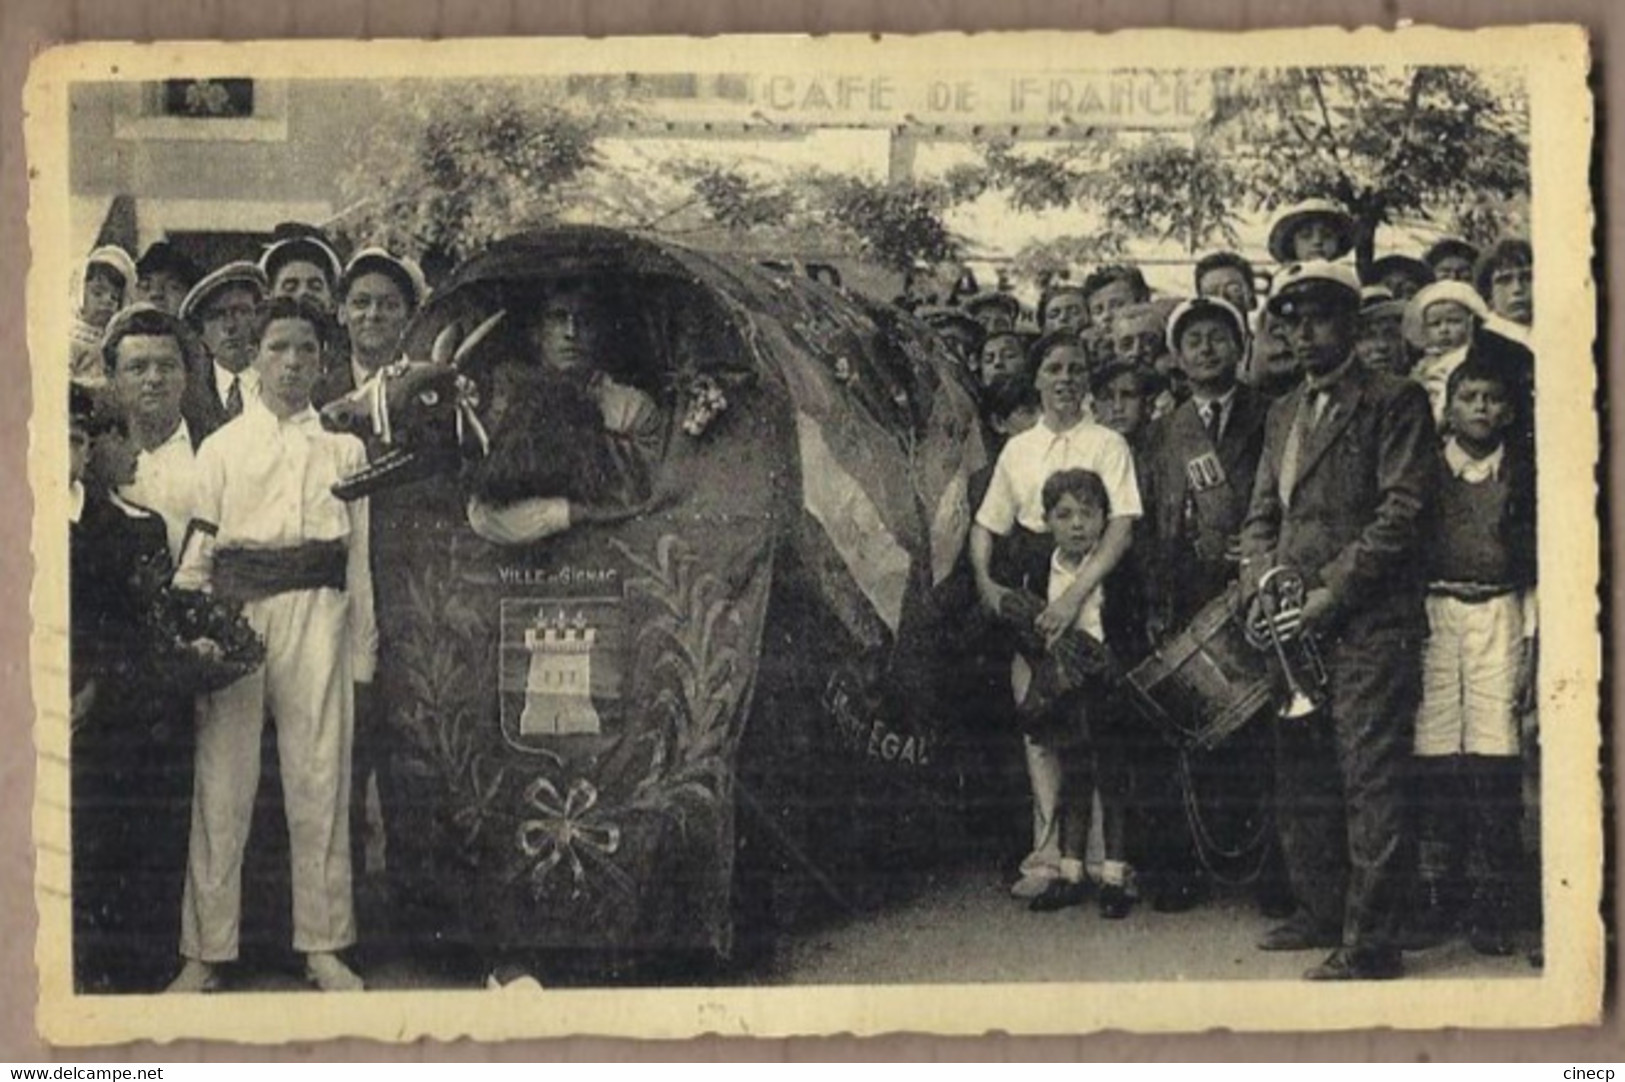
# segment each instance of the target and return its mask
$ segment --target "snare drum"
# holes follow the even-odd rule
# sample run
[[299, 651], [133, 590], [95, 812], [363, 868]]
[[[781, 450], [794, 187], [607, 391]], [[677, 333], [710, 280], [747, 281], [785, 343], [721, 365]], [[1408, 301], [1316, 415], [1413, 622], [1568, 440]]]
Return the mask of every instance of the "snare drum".
[[1233, 584], [1227, 592], [1204, 606], [1186, 629], [1166, 641], [1128, 675], [1128, 681], [1141, 712], [1165, 731], [1178, 746], [1188, 749], [1209, 749], [1217, 746], [1255, 717], [1274, 697], [1274, 681], [1265, 657], [1246, 640], [1240, 588]]

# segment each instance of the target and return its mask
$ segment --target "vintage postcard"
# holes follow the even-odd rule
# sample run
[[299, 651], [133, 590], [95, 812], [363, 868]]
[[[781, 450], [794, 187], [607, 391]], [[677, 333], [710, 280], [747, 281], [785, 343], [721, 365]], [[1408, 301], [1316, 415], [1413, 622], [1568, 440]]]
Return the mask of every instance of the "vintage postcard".
[[1549, 1027], [1597, 1020], [1603, 982], [1597, 377], [1588, 41], [1575, 27], [1035, 35], [69, 45], [40, 56], [29, 79], [30, 275], [39, 1027], [48, 1042], [735, 1035]]

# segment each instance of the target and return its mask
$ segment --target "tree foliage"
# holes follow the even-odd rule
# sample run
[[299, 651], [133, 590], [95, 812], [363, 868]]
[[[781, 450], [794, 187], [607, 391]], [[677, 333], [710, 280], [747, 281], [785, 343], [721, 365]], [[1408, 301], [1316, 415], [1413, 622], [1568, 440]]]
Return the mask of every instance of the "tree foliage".
[[718, 226], [742, 235], [815, 235], [872, 263], [895, 270], [906, 270], [917, 262], [936, 263], [958, 258], [963, 245], [946, 224], [944, 213], [963, 195], [948, 184], [936, 182], [888, 182], [815, 169], [798, 171], [773, 181], [754, 176], [735, 165], [703, 161], [675, 163], [669, 171], [691, 184], [693, 197], [652, 227], [673, 233], [683, 230], [676, 223], [698, 211], [706, 225]]
[[1512, 199], [1529, 192], [1528, 105], [1520, 83], [1466, 68], [1430, 66], [1401, 69], [1346, 67], [1229, 71], [1217, 77], [1215, 115], [1197, 138], [1234, 162], [1250, 204], [1266, 210], [1307, 197], [1328, 197], [1344, 205], [1355, 220], [1361, 260], [1370, 260], [1376, 228], [1408, 216], [1447, 224], [1463, 207], [1484, 199]]
[[1349, 67], [1228, 70], [1216, 73], [1213, 114], [1185, 140], [1093, 129], [1061, 147], [1039, 154], [1023, 153], [1008, 141], [986, 143], [976, 175], [959, 177], [960, 184], [999, 191], [1021, 212], [1082, 205], [1100, 213], [1107, 245], [1138, 239], [1181, 242], [1191, 252], [1218, 242], [1234, 243], [1241, 217], [1314, 196], [1344, 204], [1356, 222], [1361, 257], [1369, 260], [1377, 227], [1409, 218], [1459, 226], [1468, 207], [1480, 210], [1464, 219], [1478, 232], [1508, 223], [1505, 211], [1528, 198], [1528, 106], [1518, 83], [1464, 68], [1430, 67], [1391, 69]]
[[584, 100], [520, 80], [417, 84], [391, 91], [393, 100], [382, 113], [389, 119], [362, 147], [355, 166], [339, 181], [351, 207], [337, 227], [341, 233], [434, 263], [455, 263], [503, 235], [555, 221], [599, 161], [595, 140], [620, 114], [614, 102]]

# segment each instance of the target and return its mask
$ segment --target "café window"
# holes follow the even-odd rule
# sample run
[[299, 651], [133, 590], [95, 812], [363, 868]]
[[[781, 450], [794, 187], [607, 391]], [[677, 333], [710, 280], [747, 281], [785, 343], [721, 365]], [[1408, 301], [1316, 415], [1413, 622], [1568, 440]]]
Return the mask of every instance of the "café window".
[[154, 113], [161, 116], [192, 118], [251, 118], [254, 114], [255, 80], [243, 78], [217, 79], [170, 79], [151, 86], [156, 99]]
[[117, 137], [144, 140], [257, 141], [283, 141], [287, 139], [288, 83], [237, 77], [174, 79], [128, 84], [115, 128]]

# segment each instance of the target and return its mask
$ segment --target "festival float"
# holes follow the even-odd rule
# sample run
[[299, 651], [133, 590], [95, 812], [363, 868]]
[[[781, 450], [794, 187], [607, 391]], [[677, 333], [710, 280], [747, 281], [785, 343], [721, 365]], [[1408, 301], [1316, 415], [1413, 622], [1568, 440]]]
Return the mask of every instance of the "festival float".
[[[403, 359], [324, 417], [369, 439], [370, 468], [339, 486], [342, 496], [371, 499], [380, 649], [378, 691], [386, 706], [398, 799], [388, 857], [398, 902], [444, 940], [485, 947], [625, 953], [698, 951], [727, 958], [738, 930], [782, 923], [810, 896], [853, 905], [871, 886], [946, 838], [942, 809], [951, 803], [956, 653], [974, 597], [962, 556], [971, 519], [967, 485], [987, 460], [972, 399], [946, 346], [907, 314], [803, 275], [604, 228], [572, 227], [511, 237], [468, 260], [439, 285], [408, 331]], [[659, 444], [637, 493], [599, 507], [583, 492], [572, 418], [500, 406], [502, 366], [527, 348], [516, 329], [561, 283], [588, 284], [605, 314], [596, 364], [655, 403]], [[469, 526], [471, 480], [494, 468], [528, 494], [570, 499], [570, 525], [532, 543], [492, 544]]]

